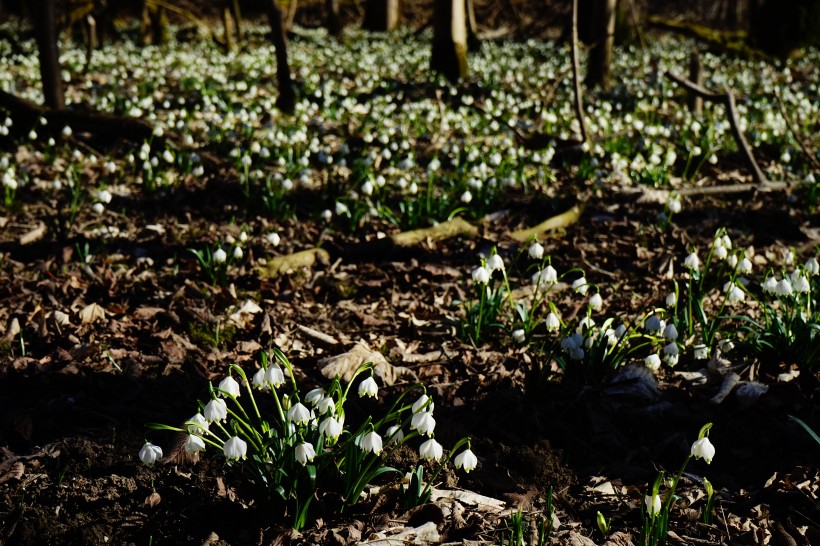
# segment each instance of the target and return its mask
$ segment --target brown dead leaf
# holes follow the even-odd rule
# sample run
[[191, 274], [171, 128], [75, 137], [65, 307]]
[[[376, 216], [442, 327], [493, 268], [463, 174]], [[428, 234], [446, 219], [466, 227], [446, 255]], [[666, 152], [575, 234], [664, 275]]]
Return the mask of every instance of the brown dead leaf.
[[25, 467], [23, 463], [19, 461], [15, 461], [0, 477], [0, 484], [6, 483], [8, 481], [13, 480], [17, 480], [21, 479], [25, 472]]
[[144, 505], [152, 508], [157, 506], [161, 501], [161, 496], [155, 491], [146, 497], [145, 502], [144, 500]]
[[141, 320], [149, 320], [158, 314], [164, 311], [162, 308], [156, 307], [140, 307], [133, 312], [134, 318]]
[[374, 374], [387, 386], [393, 385], [400, 377], [413, 376], [413, 372], [407, 368], [392, 366], [381, 353], [373, 350], [363, 341], [359, 341], [347, 352], [323, 359], [319, 363], [323, 375], [331, 379], [338, 376], [345, 382], [350, 382], [357, 369], [364, 364], [372, 362]]
[[88, 324], [96, 322], [99, 319], [104, 319], [106, 316], [106, 310], [102, 307], [95, 303], [91, 303], [84, 308], [79, 312], [79, 316], [83, 324]]

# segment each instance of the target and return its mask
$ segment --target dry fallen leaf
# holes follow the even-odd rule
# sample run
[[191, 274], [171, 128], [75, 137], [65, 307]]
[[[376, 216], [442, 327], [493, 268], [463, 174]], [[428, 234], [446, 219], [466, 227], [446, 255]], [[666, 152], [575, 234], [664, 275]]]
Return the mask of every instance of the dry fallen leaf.
[[106, 315], [105, 309], [95, 303], [91, 303], [81, 310], [79, 313], [82, 323], [92, 323], [99, 319], [104, 319]]
[[323, 359], [319, 362], [322, 374], [326, 377], [332, 379], [338, 375], [344, 382], [350, 382], [357, 369], [364, 364], [372, 362], [374, 373], [386, 387], [392, 385], [401, 377], [412, 376], [413, 372], [407, 368], [392, 366], [380, 352], [372, 350], [364, 341], [358, 341], [350, 351], [334, 356]]
[[159, 494], [155, 491], [146, 497], [144, 503], [145, 505], [152, 508], [156, 506], [161, 502], [161, 498]]

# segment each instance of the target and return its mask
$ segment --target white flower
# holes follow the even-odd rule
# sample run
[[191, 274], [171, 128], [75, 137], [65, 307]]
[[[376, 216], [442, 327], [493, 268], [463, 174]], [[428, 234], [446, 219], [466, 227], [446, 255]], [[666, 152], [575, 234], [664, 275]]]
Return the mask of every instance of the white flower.
[[548, 331], [557, 331], [561, 325], [559, 317], [553, 312], [550, 312], [546, 318], [546, 326]]
[[150, 467], [154, 465], [158, 460], [162, 458], [163, 453], [161, 448], [149, 442], [146, 442], [139, 451], [139, 459], [145, 464]]
[[223, 452], [227, 460], [237, 460], [246, 458], [247, 450], [247, 443], [236, 435], [225, 442], [223, 446]]
[[815, 257], [810, 257], [806, 262], [804, 266], [806, 272], [811, 276], [815, 276], [820, 274], [820, 264]]
[[98, 202], [99, 203], [94, 203], [92, 206], [92, 211], [96, 214], [101, 214], [104, 212], [105, 208], [103, 204]]
[[775, 277], [771, 276], [765, 279], [762, 285], [762, 291], [773, 294], [777, 288], [778, 282]]
[[645, 358], [644, 362], [646, 367], [654, 372], [660, 368], [661, 362], [660, 356], [657, 354], [651, 354]]
[[201, 413], [197, 413], [186, 422], [186, 427], [187, 431], [191, 434], [195, 434], [207, 431], [209, 427], [209, 423]]
[[279, 244], [281, 239], [278, 233], [274, 232], [272, 232], [266, 235], [266, 239], [271, 245], [276, 246]]
[[723, 246], [716, 246], [714, 249], [714, 253], [715, 257], [719, 260], [724, 260], [727, 258], [728, 254], [728, 250]]
[[213, 252], [212, 258], [214, 263], [219, 264], [226, 262], [227, 258], [227, 253], [221, 248], [220, 248]]
[[431, 399], [426, 394], [422, 394], [412, 406], [412, 411], [414, 414], [419, 412], [424, 411], [432, 413], [434, 405]]
[[525, 342], [526, 338], [526, 335], [525, 330], [521, 329], [516, 329], [511, 334], [514, 341], [520, 344]]
[[388, 428], [385, 434], [386, 438], [388, 439], [388, 443], [399, 442], [403, 441], [404, 437], [405, 437], [400, 425], [393, 425]]
[[678, 335], [677, 328], [671, 323], [665, 327], [663, 331], [663, 337], [669, 341], [673, 341], [677, 339]]
[[596, 293], [590, 298], [589, 303], [590, 307], [597, 310], [601, 308], [603, 304], [603, 301], [601, 296], [600, 293]]
[[295, 460], [304, 466], [308, 462], [312, 462], [316, 455], [315, 450], [312, 444], [306, 442], [302, 442], [295, 447]]
[[98, 201], [105, 204], [109, 204], [112, 199], [112, 194], [107, 190], [103, 189], [98, 192], [97, 193], [96, 197]]
[[693, 347], [694, 357], [697, 360], [704, 360], [708, 358], [709, 350], [706, 345], [701, 344]]
[[535, 273], [532, 277], [532, 282], [537, 285], [544, 284], [553, 284], [557, 282], [557, 272], [550, 264], [545, 268]]
[[430, 461], [439, 461], [443, 454], [443, 448], [433, 437], [420, 445], [419, 452], [421, 457]]
[[677, 343], [673, 341], [664, 346], [663, 351], [665, 357], [677, 357], [679, 353], [679, 349]]
[[460, 199], [463, 203], [467, 204], [471, 202], [473, 198], [472, 194], [469, 190], [465, 190], [463, 194], [461, 195]]
[[661, 499], [659, 495], [655, 494], [656, 495], [645, 495], [645, 505], [647, 513], [652, 517], [658, 514], [662, 506]]
[[648, 332], [653, 333], [657, 333], [661, 332], [664, 328], [661, 320], [657, 316], [653, 314], [646, 318], [644, 322], [644, 325]]
[[377, 384], [372, 376], [371, 376], [360, 382], [358, 389], [359, 397], [363, 397], [367, 396], [375, 398], [377, 397], [378, 388]]
[[491, 272], [497, 270], [504, 271], [505, 267], [503, 260], [498, 254], [493, 254], [487, 259], [486, 266]]
[[341, 202], [336, 202], [335, 205], [335, 213], [338, 215], [342, 215], [349, 214], [349, 209], [346, 204], [345, 204]]
[[808, 279], [803, 275], [798, 275], [793, 282], [793, 287], [796, 292], [801, 293], [810, 292], [810, 285]]
[[682, 209], [682, 205], [680, 196], [676, 194], [672, 194], [669, 198], [666, 204], [668, 209], [670, 213], [675, 214], [679, 213]]
[[793, 293], [793, 289], [791, 284], [788, 279], [784, 277], [784, 278], [779, 281], [775, 287], [774, 292], [778, 296], [789, 296]]
[[166, 149], [163, 153], [163, 158], [166, 162], [171, 163], [174, 161], [174, 157], [171, 151]]
[[220, 398], [214, 398], [205, 406], [204, 413], [205, 420], [211, 423], [217, 421], [223, 421], [227, 419], [227, 406], [225, 400]]
[[454, 460], [454, 465], [458, 468], [463, 468], [466, 473], [468, 473], [472, 470], [476, 468], [477, 464], [477, 458], [471, 449], [466, 449], [456, 456]]
[[339, 437], [342, 431], [342, 426], [336, 418], [332, 416], [329, 416], [322, 421], [319, 425], [319, 432], [328, 438], [335, 440]]
[[371, 431], [362, 438], [361, 443], [361, 448], [366, 452], [372, 452], [378, 455], [381, 453], [383, 446], [382, 438], [375, 431]]
[[230, 396], [235, 398], [240, 396], [240, 384], [229, 375], [219, 383], [218, 387], [217, 387], [220, 392], [218, 394], [222, 396]]
[[584, 294], [587, 292], [588, 288], [587, 281], [585, 277], [580, 277], [572, 282], [572, 287], [577, 293]]
[[729, 282], [724, 288], [726, 292], [726, 298], [729, 303], [741, 302], [745, 300], [745, 293], [738, 285], [733, 282]]
[[331, 397], [326, 396], [319, 401], [316, 406], [316, 410], [320, 416], [326, 413], [331, 413], [335, 412], [335, 400]]
[[534, 259], [538, 260], [542, 259], [545, 251], [544, 247], [536, 241], [529, 247], [528, 252], [529, 256]]
[[62, 130], [62, 135], [67, 138], [71, 136], [73, 131], [72, 131], [71, 127], [66, 125]]
[[200, 437], [193, 434], [189, 434], [184, 445], [185, 452], [189, 454], [194, 454], [199, 452], [205, 450], [206, 446], [204, 440]]
[[740, 262], [738, 266], [738, 272], [743, 274], [747, 274], [751, 273], [753, 267], [752, 263], [749, 259], [744, 257]]
[[424, 435], [431, 436], [436, 425], [436, 422], [431, 413], [426, 411], [417, 413], [412, 416], [410, 428], [419, 432], [419, 434]]
[[697, 252], [693, 252], [688, 255], [684, 261], [684, 267], [685, 267], [693, 271], [699, 271], [700, 263], [699, 259], [696, 253]]
[[304, 425], [310, 421], [311, 417], [310, 410], [300, 402], [298, 402], [288, 410], [288, 414], [287, 416], [290, 421], [299, 425]]
[[619, 324], [614, 330], [614, 334], [618, 340], [619, 339], [622, 338], [627, 331], [627, 328], [625, 324]]
[[667, 295], [665, 301], [667, 306], [669, 307], [673, 307], [676, 305], [677, 301], [677, 297], [675, 293], [674, 292]]
[[715, 448], [711, 443], [708, 437], [705, 437], [695, 441], [691, 447], [691, 456], [695, 457], [696, 459], [703, 458], [707, 464], [710, 464], [715, 454]]
[[332, 220], [333, 214], [329, 209], [325, 209], [321, 214], [321, 218], [327, 223], [328, 223]]
[[233, 252], [233, 257], [236, 259], [241, 259], [243, 256], [243, 251], [241, 247], [237, 246], [235, 246]]
[[734, 268], [737, 266], [738, 262], [738, 258], [736, 254], [731, 254], [727, 257], [726, 261], [727, 263], [730, 268]]
[[317, 387], [308, 392], [305, 396], [305, 401], [311, 405], [315, 407], [325, 396], [325, 391], [322, 387]]
[[263, 368], [258, 369], [252, 378], [252, 385], [256, 388], [262, 391], [270, 390], [265, 380], [265, 376], [266, 370]]
[[374, 185], [372, 181], [368, 180], [366, 181], [365, 181], [361, 188], [362, 193], [367, 196], [373, 195], [372, 194], [374, 190]]
[[284, 383], [284, 374], [281, 368], [276, 364], [271, 364], [265, 372], [265, 381], [270, 384], [277, 388]]
[[489, 282], [490, 278], [490, 272], [486, 267], [480, 266], [472, 271], [472, 278], [474, 282], [485, 285]]

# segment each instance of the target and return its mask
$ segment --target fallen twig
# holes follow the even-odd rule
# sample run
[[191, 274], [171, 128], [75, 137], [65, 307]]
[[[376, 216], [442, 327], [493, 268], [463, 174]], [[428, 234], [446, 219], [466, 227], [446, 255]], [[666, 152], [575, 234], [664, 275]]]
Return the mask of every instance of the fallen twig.
[[581, 139], [582, 143], [587, 141], [588, 133], [585, 120], [583, 106], [582, 87], [581, 89], [578, 44], [578, 0], [573, 0], [572, 11], [572, 37], [571, 44], [574, 91], [574, 105], [577, 117], [580, 125]]
[[789, 130], [808, 159], [814, 169], [820, 171], [820, 162], [810, 148], [801, 137], [801, 136], [797, 131], [786, 109], [781, 97], [779, 90], [775, 88], [775, 95], [779, 108]]

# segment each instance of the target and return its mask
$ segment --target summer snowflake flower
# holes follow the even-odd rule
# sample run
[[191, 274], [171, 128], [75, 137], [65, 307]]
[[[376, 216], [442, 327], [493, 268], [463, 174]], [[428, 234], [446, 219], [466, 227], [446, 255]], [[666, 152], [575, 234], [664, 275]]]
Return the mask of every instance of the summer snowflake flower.
[[455, 457], [454, 462], [456, 468], [463, 468], [466, 473], [468, 473], [472, 470], [476, 468], [477, 464], [477, 458], [474, 453], [470, 449], [466, 449], [459, 454]]
[[548, 331], [556, 331], [561, 327], [560, 320], [554, 312], [550, 312], [547, 316], [545, 321], [546, 325]]
[[646, 357], [644, 361], [646, 367], [654, 372], [660, 368], [661, 362], [660, 356], [657, 354], [653, 354]]
[[674, 366], [677, 364], [679, 357], [679, 349], [677, 343], [673, 341], [663, 347], [664, 359], [670, 366]]
[[300, 402], [298, 402], [288, 410], [288, 419], [292, 422], [299, 425], [305, 425], [310, 421], [311, 417], [310, 411]]
[[339, 437], [342, 431], [342, 426], [335, 417], [329, 416], [322, 421], [319, 425], [319, 432], [328, 438], [335, 440]]
[[677, 301], [677, 296], [674, 292], [667, 295], [665, 301], [667, 306], [669, 307], [673, 307], [676, 305]]
[[733, 282], [728, 282], [724, 287], [726, 294], [727, 302], [732, 303], [741, 302], [745, 300], [745, 293], [738, 285]]
[[467, 204], [471, 202], [473, 198], [472, 194], [469, 190], [465, 190], [463, 194], [461, 195], [460, 199], [463, 203]]
[[557, 282], [557, 272], [550, 264], [547, 267], [537, 272], [532, 276], [532, 280], [533, 284], [539, 285], [544, 284], [553, 284]]
[[663, 333], [663, 337], [668, 341], [672, 341], [676, 340], [678, 336], [678, 332], [674, 324], [670, 323], [664, 328]]
[[223, 452], [227, 460], [234, 460], [245, 459], [247, 454], [247, 443], [239, 437], [235, 436], [225, 442], [223, 446]]
[[529, 247], [528, 252], [529, 256], [534, 259], [538, 260], [542, 259], [545, 251], [544, 247], [536, 241]]
[[267, 242], [273, 246], [278, 246], [281, 240], [279, 234], [275, 232], [270, 232], [272, 233], [267, 234], [265, 238], [266, 238]]
[[224, 399], [218, 398], [214, 398], [205, 406], [204, 413], [205, 420], [211, 423], [217, 421], [223, 421], [227, 419], [227, 406]]
[[521, 329], [516, 329], [511, 334], [514, 341], [520, 344], [525, 342], [526, 338], [526, 335], [525, 330]]
[[694, 442], [691, 448], [691, 456], [695, 457], [696, 459], [703, 458], [706, 463], [710, 464], [715, 454], [715, 448], [710, 441], [708, 437], [704, 437]]
[[219, 264], [225, 263], [227, 259], [227, 254], [222, 248], [218, 248], [212, 255], [213, 262]]
[[308, 392], [305, 396], [305, 401], [315, 407], [325, 396], [325, 392], [323, 388], [318, 387]]
[[820, 274], [820, 264], [815, 257], [810, 257], [806, 262], [804, 266], [806, 272], [811, 276], [815, 276]]
[[189, 434], [184, 445], [185, 452], [189, 454], [195, 454], [201, 451], [205, 450], [206, 446], [204, 440], [200, 437], [193, 434]]
[[163, 453], [161, 448], [149, 442], [146, 442], [139, 451], [139, 459], [145, 464], [150, 467], [154, 465], [158, 460], [162, 458]]
[[241, 259], [243, 256], [243, 251], [241, 247], [237, 246], [236, 246], [233, 251], [233, 257], [236, 259]]
[[693, 271], [699, 271], [700, 261], [696, 253], [697, 252], [693, 252], [688, 255], [684, 261], [684, 267], [685, 267]]
[[485, 285], [489, 283], [490, 277], [490, 271], [486, 267], [480, 266], [473, 270], [471, 275], [474, 282]]
[[810, 285], [808, 279], [803, 275], [798, 275], [793, 281], [793, 287], [796, 292], [801, 293], [805, 293], [810, 291]]
[[655, 494], [656, 495], [645, 495], [645, 505], [647, 513], [652, 517], [653, 517], [660, 512], [662, 506], [661, 499], [659, 495]]
[[302, 442], [295, 447], [295, 455], [296, 461], [304, 466], [308, 462], [312, 462], [316, 455], [315, 450], [312, 444], [306, 442]]
[[439, 461], [443, 454], [443, 448], [433, 437], [420, 445], [419, 452], [421, 457], [429, 461]]
[[388, 443], [392, 443], [394, 442], [398, 443], [404, 440], [404, 434], [401, 429], [400, 425], [393, 425], [388, 428], [385, 434], [386, 438], [388, 439]]
[[321, 399], [316, 405], [316, 409], [320, 416], [326, 413], [331, 413], [335, 411], [335, 400], [331, 397], [326, 396]]
[[587, 281], [585, 277], [581, 277], [572, 282], [572, 287], [577, 293], [584, 294], [587, 292], [588, 288]]
[[431, 413], [426, 411], [414, 414], [411, 420], [411, 424], [410, 426], [411, 430], [417, 430], [422, 435], [431, 436], [436, 425], [436, 422]]
[[749, 259], [744, 257], [740, 262], [738, 266], [738, 272], [744, 274], [748, 274], [752, 272], [753, 267], [752, 263]]
[[377, 398], [378, 386], [372, 375], [364, 380], [359, 384], [358, 391], [359, 397], [363, 397], [367, 396]]
[[426, 394], [422, 394], [412, 406], [412, 411], [414, 414], [422, 411], [426, 411], [432, 413], [434, 405], [430, 398]]
[[647, 331], [651, 333], [658, 333], [660, 332], [665, 328], [660, 318], [655, 315], [651, 315], [645, 319], [644, 324]]
[[505, 267], [503, 260], [498, 254], [492, 254], [487, 260], [486, 267], [491, 271], [499, 270], [500, 271], [504, 271]]
[[271, 364], [267, 369], [265, 373], [265, 381], [270, 384], [277, 388], [284, 383], [284, 374], [282, 370], [279, 366], [275, 364]]
[[252, 378], [252, 385], [256, 388], [260, 390], [265, 391], [269, 388], [265, 380], [266, 369], [261, 368], [257, 370]]
[[672, 194], [669, 198], [666, 204], [669, 212], [675, 214], [679, 213], [682, 209], [682, 205], [680, 196], [676, 194]]
[[186, 428], [189, 433], [192, 434], [200, 433], [208, 430], [209, 424], [205, 417], [201, 413], [197, 413], [186, 422]]
[[371, 452], [379, 455], [383, 448], [382, 438], [374, 431], [372, 431], [365, 435], [361, 441], [361, 448], [366, 452]]
[[693, 347], [694, 357], [697, 360], [703, 360], [708, 359], [709, 349], [706, 345], [697, 345]]
[[590, 298], [589, 303], [590, 307], [597, 310], [601, 308], [603, 304], [603, 299], [600, 293], [596, 293]]
[[792, 295], [793, 291], [792, 285], [787, 278], [784, 278], [779, 281], [775, 287], [774, 291], [775, 295], [780, 296], [788, 296]]
[[219, 394], [223, 396], [227, 395], [235, 398], [240, 396], [240, 388], [239, 383], [230, 376], [228, 376], [220, 382], [218, 386]]
[[762, 285], [762, 290], [767, 293], [774, 294], [777, 288], [778, 282], [775, 277], [771, 276], [766, 278]]

